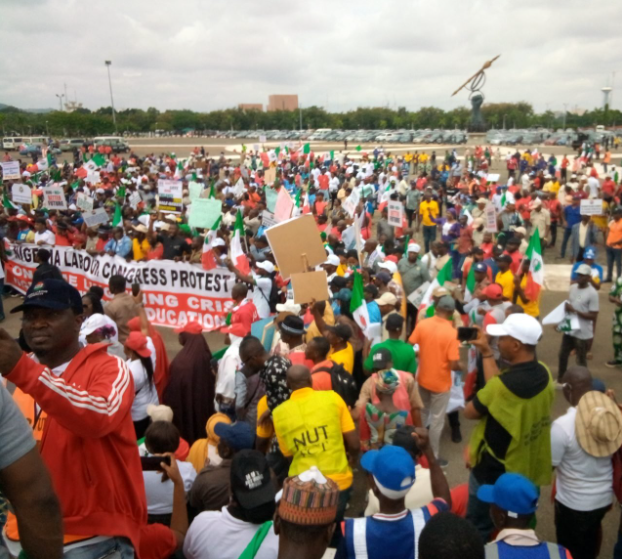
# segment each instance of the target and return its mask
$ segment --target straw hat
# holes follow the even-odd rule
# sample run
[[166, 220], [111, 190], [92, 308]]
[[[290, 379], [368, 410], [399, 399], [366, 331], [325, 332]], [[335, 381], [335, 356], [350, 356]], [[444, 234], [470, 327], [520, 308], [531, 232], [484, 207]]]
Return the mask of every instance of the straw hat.
[[613, 455], [622, 445], [622, 414], [615, 403], [603, 393], [591, 390], [582, 397], [577, 407], [577, 414], [575, 426], [576, 434], [579, 444], [584, 451], [593, 457], [605, 457]]

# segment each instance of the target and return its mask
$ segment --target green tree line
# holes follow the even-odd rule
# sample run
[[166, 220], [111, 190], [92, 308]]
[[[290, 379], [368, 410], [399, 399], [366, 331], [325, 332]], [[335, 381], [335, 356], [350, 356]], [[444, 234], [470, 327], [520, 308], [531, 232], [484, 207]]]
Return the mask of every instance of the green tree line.
[[[470, 119], [470, 108], [462, 107], [447, 111], [433, 107], [423, 107], [416, 111], [408, 111], [404, 106], [396, 110], [382, 107], [363, 108], [341, 113], [330, 113], [320, 107], [312, 106], [300, 110], [264, 112], [234, 108], [203, 113], [189, 110], [167, 110], [162, 112], [153, 107], [146, 110], [136, 109], [126, 109], [116, 113], [116, 131], [113, 122], [111, 107], [103, 107], [94, 111], [82, 108], [72, 112], [53, 111], [46, 113], [29, 113], [10, 106], [0, 109], [0, 125], [3, 135], [33, 135], [46, 134], [54, 136], [88, 136], [118, 133], [144, 133], [159, 130], [174, 132], [186, 131], [299, 129], [301, 120], [304, 129], [328, 128], [337, 129], [421, 129], [425, 128], [466, 129]], [[481, 109], [488, 128], [525, 128], [535, 126], [557, 128], [565, 125], [571, 128], [593, 126], [599, 124], [609, 126], [622, 125], [622, 111], [595, 109], [580, 116], [569, 113], [559, 115], [549, 111], [537, 115], [529, 102], [486, 104]]]

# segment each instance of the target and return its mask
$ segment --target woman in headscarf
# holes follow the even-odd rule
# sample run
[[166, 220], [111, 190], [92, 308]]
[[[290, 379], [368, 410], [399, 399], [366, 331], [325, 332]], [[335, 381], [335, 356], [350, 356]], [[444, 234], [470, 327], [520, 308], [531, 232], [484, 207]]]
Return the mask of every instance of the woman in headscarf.
[[202, 333], [202, 326], [197, 322], [191, 322], [180, 328], [176, 329], [182, 349], [173, 360], [170, 365], [170, 375], [168, 384], [164, 391], [163, 398], [164, 403], [172, 408], [174, 413], [173, 422], [179, 430], [182, 437], [191, 445], [197, 440], [204, 436], [207, 420], [214, 412], [215, 378], [211, 370], [211, 363], [212, 355], [208, 345]]
[[199, 439], [194, 442], [187, 457], [187, 461], [193, 465], [198, 474], [203, 468], [209, 464], [217, 466], [222, 462], [222, 458], [218, 455], [218, 446], [220, 439], [214, 432], [216, 424], [221, 423], [232, 424], [231, 420], [225, 413], [216, 413], [208, 419], [205, 429], [207, 436], [206, 438]]
[[110, 318], [102, 314], [91, 314], [82, 324], [80, 332], [80, 337], [84, 337], [84, 341], [89, 344], [102, 343], [108, 343], [107, 350], [108, 354], [116, 356], [125, 360], [126, 356], [123, 346], [118, 340], [117, 326]]

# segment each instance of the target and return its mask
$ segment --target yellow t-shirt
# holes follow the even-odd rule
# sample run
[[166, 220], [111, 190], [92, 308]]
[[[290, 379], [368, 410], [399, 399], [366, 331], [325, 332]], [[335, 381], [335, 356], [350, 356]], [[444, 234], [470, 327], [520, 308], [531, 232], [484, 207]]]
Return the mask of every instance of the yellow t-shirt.
[[336, 272], [337, 276], [341, 277], [345, 277], [345, 276], [348, 271], [348, 269], [347, 264], [341, 264], [337, 267]]
[[504, 273], [498, 272], [495, 279], [495, 283], [499, 284], [502, 288], [503, 292], [503, 297], [512, 303], [514, 292], [514, 276], [510, 269]]
[[[523, 309], [525, 314], [536, 318], [540, 316], [540, 310], [539, 306], [541, 293], [540, 289], [537, 300], [531, 301], [528, 303], [524, 303], [520, 296], [517, 297], [517, 302]], [[527, 275], [524, 275], [521, 280], [520, 286], [524, 290], [527, 284]]]
[[148, 252], [151, 248], [150, 244], [146, 238], [140, 243], [137, 238], [134, 238], [132, 242], [133, 254], [133, 259], [137, 261], [144, 259], [147, 257]]
[[420, 204], [419, 213], [422, 217], [422, 224], [425, 226], [433, 226], [437, 225], [430, 219], [433, 218], [437, 218], [439, 214], [439, 208], [438, 204], [435, 200], [427, 201], [423, 200]]
[[335, 352], [331, 351], [328, 356], [329, 359], [338, 364], [341, 364], [348, 373], [353, 374], [354, 358], [354, 353], [352, 345], [349, 343], [347, 343], [347, 347], [339, 351]]
[[267, 402], [267, 395], [264, 395], [259, 401], [257, 405], [257, 415], [256, 436], [266, 439], [271, 439], [274, 435], [274, 429], [273, 425], [260, 425], [259, 420], [264, 413], [269, 409]]

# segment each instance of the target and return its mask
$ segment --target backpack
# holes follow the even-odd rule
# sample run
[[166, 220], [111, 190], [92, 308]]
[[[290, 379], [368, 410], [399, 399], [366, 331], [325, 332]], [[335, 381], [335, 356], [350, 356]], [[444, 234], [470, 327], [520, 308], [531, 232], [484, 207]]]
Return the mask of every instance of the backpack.
[[281, 303], [281, 293], [276, 283], [275, 279], [275, 275], [268, 276], [271, 281], [271, 287], [270, 292], [268, 298], [261, 289], [257, 288], [268, 304], [271, 313], [276, 313], [276, 305]]
[[331, 383], [333, 391], [340, 395], [348, 407], [353, 407], [358, 399], [359, 391], [355, 381], [353, 375], [349, 374], [341, 364], [334, 364], [331, 368], [327, 367], [320, 368], [314, 371], [314, 374], [318, 372], [328, 372], [331, 376]]

